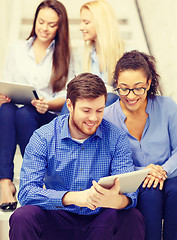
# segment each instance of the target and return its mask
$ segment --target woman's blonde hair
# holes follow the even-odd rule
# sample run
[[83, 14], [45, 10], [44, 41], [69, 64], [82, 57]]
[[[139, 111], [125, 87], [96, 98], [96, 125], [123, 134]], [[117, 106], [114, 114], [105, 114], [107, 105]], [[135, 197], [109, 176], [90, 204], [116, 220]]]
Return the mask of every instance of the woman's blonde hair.
[[[111, 6], [107, 1], [103, 0], [97, 0], [91, 1], [86, 3], [81, 7], [80, 12], [84, 9], [88, 9], [92, 15], [94, 20], [97, 37], [97, 41], [99, 48], [99, 55], [100, 67], [101, 71], [108, 74], [108, 84], [111, 85], [112, 83], [113, 72], [116, 64], [118, 60], [123, 54], [124, 50], [124, 46], [123, 41], [120, 36], [118, 25], [118, 23], [115, 12]], [[83, 71], [91, 71], [91, 53], [94, 43], [93, 41], [87, 41], [85, 44], [84, 58], [83, 61], [84, 62], [83, 67]]]

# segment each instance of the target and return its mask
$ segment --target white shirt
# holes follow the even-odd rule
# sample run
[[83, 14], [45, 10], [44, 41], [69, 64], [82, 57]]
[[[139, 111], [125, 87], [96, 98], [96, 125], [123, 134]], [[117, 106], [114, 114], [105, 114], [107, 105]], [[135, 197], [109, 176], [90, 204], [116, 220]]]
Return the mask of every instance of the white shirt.
[[[49, 86], [52, 69], [53, 55], [55, 40], [50, 44], [46, 51], [46, 55], [40, 63], [36, 63], [35, 58], [34, 52], [32, 46], [34, 39], [33, 37], [28, 40], [20, 40], [12, 44], [7, 58], [3, 76], [3, 81], [8, 82], [12, 82], [26, 84], [33, 85], [37, 92], [39, 96], [43, 96], [47, 101], [57, 98], [61, 97], [62, 98], [66, 98], [66, 88], [59, 92], [53, 93], [51, 86]], [[74, 77], [73, 62], [71, 61], [69, 69], [68, 82]]]

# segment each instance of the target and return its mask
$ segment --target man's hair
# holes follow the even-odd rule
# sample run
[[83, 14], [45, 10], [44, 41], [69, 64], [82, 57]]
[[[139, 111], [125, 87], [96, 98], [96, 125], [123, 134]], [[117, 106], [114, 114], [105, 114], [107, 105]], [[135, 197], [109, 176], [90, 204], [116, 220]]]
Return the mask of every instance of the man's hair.
[[67, 86], [67, 99], [70, 99], [72, 103], [73, 107], [75, 107], [75, 104], [78, 99], [89, 98], [96, 98], [103, 95], [105, 96], [105, 103], [107, 99], [107, 91], [105, 85], [103, 81], [99, 76], [89, 73], [81, 73], [69, 82]]

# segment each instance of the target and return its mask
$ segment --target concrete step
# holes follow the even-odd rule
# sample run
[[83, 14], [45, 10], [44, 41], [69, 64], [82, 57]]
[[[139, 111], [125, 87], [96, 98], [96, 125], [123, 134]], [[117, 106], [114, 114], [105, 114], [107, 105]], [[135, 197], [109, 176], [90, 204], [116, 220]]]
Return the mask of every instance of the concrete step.
[[[14, 212], [6, 212], [0, 211], [0, 240], [9, 240], [9, 219], [11, 215]], [[14, 160], [14, 183], [16, 187], [17, 191], [16, 196], [17, 196], [19, 189], [19, 184], [20, 172], [22, 161], [22, 159], [19, 148], [17, 146], [17, 148]], [[18, 202], [17, 208], [21, 206], [20, 205]]]

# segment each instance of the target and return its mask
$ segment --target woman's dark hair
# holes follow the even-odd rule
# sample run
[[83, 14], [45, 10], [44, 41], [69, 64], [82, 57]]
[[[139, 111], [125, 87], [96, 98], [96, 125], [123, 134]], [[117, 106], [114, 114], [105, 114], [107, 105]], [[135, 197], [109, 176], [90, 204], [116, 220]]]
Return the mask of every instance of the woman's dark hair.
[[77, 99], [90, 98], [96, 98], [103, 95], [105, 96], [105, 103], [107, 99], [107, 91], [104, 83], [102, 79], [98, 76], [91, 73], [81, 73], [69, 82], [67, 86], [67, 99], [70, 99], [72, 103], [73, 107], [74, 107], [77, 100]]
[[40, 4], [36, 10], [35, 16], [34, 18], [32, 30], [29, 37], [28, 38], [36, 36], [35, 29], [36, 21], [39, 11], [44, 8], [50, 8], [54, 10], [58, 15], [59, 16], [58, 29], [55, 38], [55, 46], [53, 56], [53, 66], [52, 73], [50, 81], [51, 86], [52, 84], [53, 92], [57, 92], [61, 90], [65, 87], [67, 80], [69, 67], [70, 57], [70, 52], [69, 35], [69, 31], [68, 18], [66, 10], [63, 4], [58, 1], [54, 0], [44, 0], [44, 1], [40, 3]]
[[147, 95], [149, 98], [153, 98], [154, 96], [158, 94], [162, 94], [162, 92], [159, 83], [160, 76], [157, 74], [155, 66], [155, 58], [152, 56], [145, 54], [145, 53], [134, 50], [133, 51], [127, 52], [119, 59], [116, 65], [114, 75], [114, 81], [113, 86], [116, 87], [118, 82], [119, 74], [122, 72], [129, 70], [140, 70], [144, 73], [147, 78], [147, 82], [150, 78], [152, 80], [150, 88], [147, 93]]

